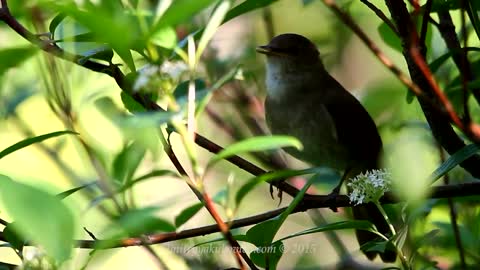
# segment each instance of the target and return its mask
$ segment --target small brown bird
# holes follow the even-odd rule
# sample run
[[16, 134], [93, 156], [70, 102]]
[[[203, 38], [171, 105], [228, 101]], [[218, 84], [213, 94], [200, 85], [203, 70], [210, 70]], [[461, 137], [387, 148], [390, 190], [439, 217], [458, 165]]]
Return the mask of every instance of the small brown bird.
[[[325, 166], [345, 172], [338, 186], [333, 190], [332, 194], [338, 194], [343, 181], [368, 170], [378, 168], [378, 162], [382, 147], [382, 142], [374, 122], [368, 113], [355, 97], [354, 97], [325, 70], [316, 47], [309, 39], [297, 34], [283, 34], [273, 38], [267, 45], [257, 47], [257, 52], [267, 55], [266, 86], [268, 94], [265, 103], [265, 111], [267, 123], [272, 133], [294, 136], [303, 143], [304, 149], [300, 151], [292, 148], [285, 149], [288, 153], [297, 158], [317, 166]], [[376, 207], [372, 203], [353, 207], [353, 214], [355, 219], [368, 220], [375, 224], [380, 232], [386, 234], [390, 232], [388, 225]], [[367, 231], [355, 231], [360, 246], [378, 237]], [[394, 251], [387, 250], [380, 254], [383, 261], [392, 262], [396, 260], [396, 255]], [[375, 251], [364, 252], [369, 259], [374, 259], [379, 252]]]

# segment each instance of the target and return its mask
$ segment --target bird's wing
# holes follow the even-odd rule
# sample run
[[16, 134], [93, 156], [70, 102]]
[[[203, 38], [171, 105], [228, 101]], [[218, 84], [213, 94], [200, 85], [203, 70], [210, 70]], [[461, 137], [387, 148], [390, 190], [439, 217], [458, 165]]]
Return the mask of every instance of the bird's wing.
[[324, 103], [327, 110], [330, 114], [335, 126], [338, 140], [340, 144], [344, 145], [346, 149], [349, 149], [349, 156], [355, 161], [371, 168], [376, 168], [382, 145], [381, 139], [378, 133], [375, 123], [368, 113], [358, 100], [342, 87], [337, 90], [335, 94], [335, 98], [327, 98]]

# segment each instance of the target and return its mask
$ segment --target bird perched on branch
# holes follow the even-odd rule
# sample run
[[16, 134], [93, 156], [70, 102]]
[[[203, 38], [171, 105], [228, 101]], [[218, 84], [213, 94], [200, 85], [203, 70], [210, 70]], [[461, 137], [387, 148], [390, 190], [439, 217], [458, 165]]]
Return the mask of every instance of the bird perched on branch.
[[[265, 103], [265, 111], [267, 123], [272, 133], [293, 136], [299, 139], [303, 144], [303, 151], [287, 147], [285, 151], [295, 157], [316, 166], [324, 166], [344, 172], [339, 184], [332, 192], [333, 196], [338, 195], [343, 181], [351, 178], [365, 171], [378, 168], [379, 157], [382, 149], [382, 142], [374, 122], [368, 113], [356, 98], [351, 95], [348, 91], [327, 72], [320, 58], [319, 52], [314, 44], [306, 38], [297, 34], [283, 34], [273, 38], [267, 45], [257, 47], [257, 52], [265, 54], [267, 58], [266, 75], [266, 86], [268, 94]], [[388, 225], [378, 209], [371, 203], [353, 207], [353, 214], [355, 219], [368, 220], [375, 224], [380, 233], [386, 234], [390, 232]], [[377, 251], [370, 251], [364, 252], [369, 259], [373, 259], [379, 253], [383, 261], [391, 262], [396, 260], [396, 252], [387, 249], [383, 254]], [[360, 246], [379, 237], [370, 232], [357, 230], [356, 233]]]

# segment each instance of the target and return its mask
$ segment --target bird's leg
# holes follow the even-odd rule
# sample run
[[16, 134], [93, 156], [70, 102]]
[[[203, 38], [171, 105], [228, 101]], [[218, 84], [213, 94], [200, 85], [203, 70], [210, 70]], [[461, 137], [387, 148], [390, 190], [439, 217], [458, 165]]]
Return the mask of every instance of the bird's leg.
[[335, 212], [337, 212], [338, 211], [336, 205], [335, 207], [336, 202], [336, 199], [339, 194], [344, 181], [346, 180], [347, 176], [350, 172], [353, 169], [351, 168], [347, 168], [341, 178], [339, 183], [327, 196], [327, 202], [331, 204], [330, 209]]

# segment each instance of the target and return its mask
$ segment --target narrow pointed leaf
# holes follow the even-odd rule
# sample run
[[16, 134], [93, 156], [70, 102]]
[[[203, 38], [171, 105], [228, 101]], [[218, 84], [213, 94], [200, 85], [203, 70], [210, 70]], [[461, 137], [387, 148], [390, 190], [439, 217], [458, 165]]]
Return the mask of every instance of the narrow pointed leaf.
[[65, 130], [67, 131], [62, 131], [54, 132], [26, 139], [19, 142], [1, 151], [0, 152], [0, 159], [11, 153], [21, 149], [28, 146], [45, 140], [51, 138], [56, 137], [67, 134], [73, 134], [77, 135], [78, 133], [71, 131]]
[[282, 147], [294, 147], [298, 149], [303, 148], [299, 140], [293, 137], [289, 136], [260, 136], [241, 141], [233, 144], [227, 147], [211, 159], [208, 166], [212, 166], [212, 165], [220, 160], [225, 159], [232, 156], [248, 152], [261, 151], [281, 148]]

